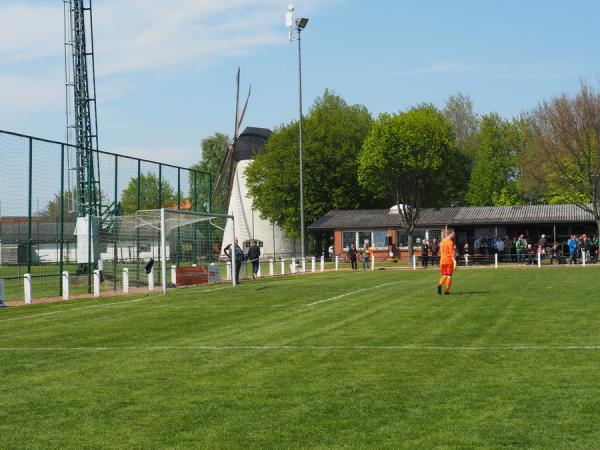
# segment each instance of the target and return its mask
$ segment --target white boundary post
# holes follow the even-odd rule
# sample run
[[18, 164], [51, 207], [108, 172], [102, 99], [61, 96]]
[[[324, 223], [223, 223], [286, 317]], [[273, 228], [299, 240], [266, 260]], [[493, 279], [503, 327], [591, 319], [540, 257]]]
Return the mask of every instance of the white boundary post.
[[166, 229], [165, 208], [161, 208], [160, 213], [160, 240], [162, 261], [161, 262], [161, 288], [162, 294], [167, 294], [167, 266], [166, 243]]
[[417, 266], [417, 259], [416, 255], [413, 255], [413, 270], [416, 270]]
[[335, 270], [338, 271], [339, 269], [339, 256], [336, 255], [335, 258]]
[[226, 264], [226, 276], [227, 281], [231, 281], [232, 270], [231, 266], [231, 262], [229, 261], [227, 261]]
[[31, 274], [27, 273], [25, 274], [24, 275], [24, 300], [25, 304], [31, 304], [32, 302], [32, 293], [31, 278]]
[[94, 280], [94, 297], [100, 297], [100, 270], [94, 270], [93, 274]]
[[271, 259], [269, 261], [269, 274], [272, 278], [274, 275], [274, 261], [275, 260]]
[[285, 275], [285, 259], [282, 259], [281, 262], [281, 275]]
[[153, 291], [154, 289], [154, 270], [153, 270], [147, 275], [148, 281], [148, 289], [149, 291]]
[[494, 261], [495, 269], [498, 269], [498, 255], [496, 252], [494, 255]]
[[61, 277], [62, 275], [62, 299], [65, 300], [69, 300], [70, 293], [69, 284], [69, 272], [67, 271], [63, 271]]
[[537, 257], [537, 264], [538, 268], [541, 268], [541, 254], [542, 253], [538, 252]]
[[260, 256], [259, 257], [259, 265], [257, 274], [257, 278], [263, 277], [262, 276], [262, 260]]
[[237, 264], [235, 250], [236, 250], [235, 245], [236, 247], [235, 240], [235, 220], [232, 216], [232, 238], [230, 251], [231, 259], [231, 276], [232, 286], [237, 286], [236, 273], [236, 266]]
[[371, 253], [371, 271], [374, 271], [375, 269], [375, 257], [374, 253]]
[[586, 253], [585, 249], [582, 249], [581, 253], [582, 255], [582, 267], [586, 267]]
[[295, 274], [296, 272], [296, 260], [294, 256], [291, 260], [291, 273]]
[[[0, 279], [0, 308], [4, 307], [4, 296], [5, 298], [4, 289], [4, 281], [1, 277]], [[0, 253], [1, 251], [1, 243], [0, 245]], [[1, 259], [1, 254], [0, 257]]]
[[464, 255], [465, 263], [465, 267], [467, 267], [469, 263], [469, 255], [467, 254]]
[[313, 256], [311, 259], [311, 271], [313, 274], [316, 270], [316, 257]]
[[320, 270], [322, 273], [325, 269], [325, 257], [322, 255], [320, 259]]
[[304, 257], [305, 258], [301, 258], [301, 267], [302, 273], [306, 273], [306, 258]]
[[177, 282], [176, 267], [177, 269], [176, 265], [172, 265], [171, 268], [171, 284], [175, 286], [176, 286]]
[[122, 283], [122, 289], [124, 294], [128, 294], [129, 292], [129, 269], [127, 268], [123, 268]]

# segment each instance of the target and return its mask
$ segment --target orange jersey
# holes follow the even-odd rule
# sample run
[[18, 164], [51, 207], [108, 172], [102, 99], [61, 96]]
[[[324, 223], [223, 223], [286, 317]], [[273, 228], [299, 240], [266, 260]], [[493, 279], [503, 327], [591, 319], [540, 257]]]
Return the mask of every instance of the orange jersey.
[[441, 243], [440, 248], [440, 254], [441, 258], [440, 263], [441, 265], [446, 264], [453, 264], [454, 258], [455, 257], [454, 246], [455, 245], [453, 240], [449, 238], [444, 238]]

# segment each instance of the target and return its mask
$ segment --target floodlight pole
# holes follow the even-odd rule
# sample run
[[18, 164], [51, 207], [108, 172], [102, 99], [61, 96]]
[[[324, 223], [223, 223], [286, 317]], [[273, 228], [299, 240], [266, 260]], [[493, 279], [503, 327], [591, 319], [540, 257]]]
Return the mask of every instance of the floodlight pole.
[[305, 232], [304, 209], [304, 176], [303, 153], [303, 119], [302, 96], [302, 75], [301, 52], [301, 36], [302, 28], [296, 25], [298, 48], [298, 87], [299, 109], [299, 147], [300, 175], [299, 179], [300, 183], [300, 214], [301, 236], [301, 258], [305, 259]]

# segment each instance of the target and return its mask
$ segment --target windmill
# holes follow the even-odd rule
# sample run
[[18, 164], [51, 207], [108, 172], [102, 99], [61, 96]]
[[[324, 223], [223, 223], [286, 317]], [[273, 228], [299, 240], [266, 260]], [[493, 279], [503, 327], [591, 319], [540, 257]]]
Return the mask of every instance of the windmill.
[[293, 244], [284, 235], [283, 231], [276, 225], [260, 218], [260, 214], [253, 206], [253, 200], [248, 194], [248, 188], [246, 182], [245, 170], [251, 163], [255, 155], [266, 143], [272, 131], [265, 128], [247, 127], [240, 133], [241, 126], [246, 112], [251, 91], [250, 87], [242, 109], [240, 110], [240, 69], [238, 68], [236, 78], [236, 105], [234, 129], [232, 142], [228, 145], [211, 195], [213, 199], [227, 181], [228, 192], [228, 215], [235, 216], [235, 221], [227, 220], [223, 236], [231, 236], [234, 231], [243, 248], [249, 247], [251, 239], [256, 239], [263, 248], [263, 254], [288, 254], [294, 251]]
[[236, 162], [234, 156], [235, 149], [239, 136], [239, 130], [243, 121], [247, 108], [249, 99], [251, 94], [251, 84], [242, 111], [239, 111], [240, 89], [240, 68], [238, 67], [236, 78], [236, 105], [234, 129], [232, 142], [228, 144], [226, 152], [220, 167], [220, 169], [211, 194], [211, 200], [214, 200], [217, 193], [225, 181], [225, 178], [228, 177], [228, 196], [230, 196], [232, 188], [234, 170]]

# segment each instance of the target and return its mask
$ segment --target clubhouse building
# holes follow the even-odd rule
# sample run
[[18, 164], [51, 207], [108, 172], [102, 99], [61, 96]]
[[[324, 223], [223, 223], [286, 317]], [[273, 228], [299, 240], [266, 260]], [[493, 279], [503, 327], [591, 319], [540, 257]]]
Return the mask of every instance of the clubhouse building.
[[[462, 248], [467, 241], [472, 246], [476, 238], [513, 237], [523, 234], [528, 240], [535, 241], [544, 233], [549, 243], [564, 244], [572, 234], [593, 236], [598, 232], [596, 223], [592, 215], [573, 204], [560, 205], [536, 205], [489, 207], [463, 207], [429, 208], [422, 210], [414, 235], [415, 254], [420, 255], [420, 244], [423, 239], [441, 239], [449, 228], [457, 232], [457, 248]], [[339, 255], [345, 253], [353, 242], [360, 249], [365, 239], [369, 240], [373, 248], [376, 259], [391, 257], [408, 260], [407, 234], [397, 207], [387, 209], [363, 210], [332, 210], [310, 225], [309, 230], [333, 235], [334, 254]]]

